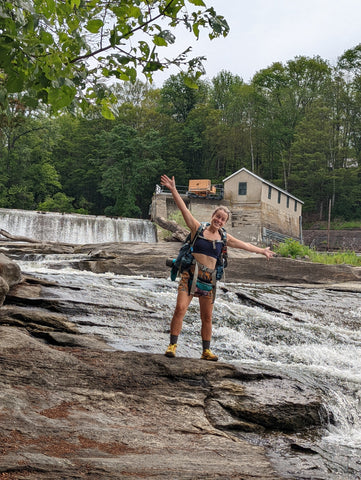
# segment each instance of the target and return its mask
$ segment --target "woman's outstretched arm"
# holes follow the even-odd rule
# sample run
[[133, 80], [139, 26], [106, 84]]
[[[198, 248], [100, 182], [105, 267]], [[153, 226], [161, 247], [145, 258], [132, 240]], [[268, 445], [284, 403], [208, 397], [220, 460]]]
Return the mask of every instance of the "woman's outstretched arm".
[[238, 239], [228, 234], [227, 235], [227, 245], [231, 247], [241, 249], [266, 256], [267, 260], [268, 260], [275, 255], [275, 252], [271, 251], [269, 247], [265, 248], [258, 247], [250, 243], [245, 242]]

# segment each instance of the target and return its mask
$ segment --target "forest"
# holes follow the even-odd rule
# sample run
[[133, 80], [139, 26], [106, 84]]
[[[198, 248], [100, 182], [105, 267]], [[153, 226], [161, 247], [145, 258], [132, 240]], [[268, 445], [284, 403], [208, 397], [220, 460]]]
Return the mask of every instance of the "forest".
[[107, 87], [116, 100], [113, 106], [114, 118], [106, 118], [99, 105], [95, 104], [85, 112], [69, 106], [56, 115], [44, 104], [28, 105], [19, 94], [8, 95], [8, 101], [0, 104], [0, 207], [130, 217], [148, 218], [149, 205], [161, 173], [175, 176], [177, 185], [187, 185], [189, 179], [206, 178], [217, 184], [239, 169], [245, 167], [304, 201], [304, 219], [326, 220], [330, 201], [332, 205], [332, 217], [346, 220], [361, 219], [361, 45], [344, 52], [334, 67], [320, 57], [297, 57], [285, 63], [276, 62], [256, 73], [249, 83], [231, 72], [221, 71], [213, 79], [197, 78], [194, 85], [189, 85], [184, 74], [171, 75], [159, 89], [139, 80], [113, 82]]

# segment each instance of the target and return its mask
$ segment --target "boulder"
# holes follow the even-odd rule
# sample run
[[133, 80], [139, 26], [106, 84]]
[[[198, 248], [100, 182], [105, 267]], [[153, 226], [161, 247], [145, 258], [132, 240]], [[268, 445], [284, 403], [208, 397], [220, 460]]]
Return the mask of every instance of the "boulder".
[[[269, 438], [296, 432], [300, 438], [303, 433], [317, 432], [326, 417], [321, 397], [317, 391], [306, 388], [297, 381], [263, 374], [248, 368], [236, 368], [230, 365], [186, 358], [169, 359], [163, 355], [116, 351], [101, 342], [83, 335], [81, 344], [66, 346], [72, 335], [60, 334], [60, 346], [44, 344], [21, 329], [2, 326], [0, 330], [0, 355], [2, 370], [0, 381], [1, 420], [0, 443], [0, 476], [11, 479], [43, 480], [144, 478], [185, 480], [207, 478], [215, 479], [274, 480], [283, 478], [269, 458], [267, 447], [254, 440], [255, 432]], [[312, 468], [319, 478], [325, 478], [314, 464]], [[295, 442], [289, 440], [288, 451]]]
[[15, 262], [4, 255], [5, 254], [0, 253], [0, 305], [2, 305], [9, 290], [12, 286], [20, 282], [22, 277], [20, 268]]

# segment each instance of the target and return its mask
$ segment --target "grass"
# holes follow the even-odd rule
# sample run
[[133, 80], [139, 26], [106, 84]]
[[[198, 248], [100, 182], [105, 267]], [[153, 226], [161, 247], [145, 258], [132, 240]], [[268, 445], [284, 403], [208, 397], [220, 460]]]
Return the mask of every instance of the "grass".
[[307, 246], [301, 244], [297, 241], [292, 239], [286, 239], [286, 241], [278, 245], [275, 249], [276, 253], [281, 256], [286, 257], [306, 259], [315, 263], [319, 263], [331, 265], [334, 264], [345, 264], [353, 266], [361, 266], [361, 256], [357, 256], [355, 252], [351, 251], [340, 252], [331, 254], [317, 252], [313, 249]]

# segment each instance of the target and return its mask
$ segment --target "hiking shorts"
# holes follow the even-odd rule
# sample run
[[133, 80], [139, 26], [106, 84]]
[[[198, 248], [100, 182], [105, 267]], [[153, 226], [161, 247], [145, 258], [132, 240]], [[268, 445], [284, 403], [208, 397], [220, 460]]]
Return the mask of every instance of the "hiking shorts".
[[[178, 287], [178, 292], [186, 292], [189, 294], [195, 268], [194, 263], [189, 269], [182, 272]], [[204, 267], [204, 269], [199, 268], [198, 273], [198, 280], [207, 284], [212, 285], [212, 276], [213, 270], [208, 268]], [[214, 286], [210, 291], [202, 290], [197, 287], [195, 290], [194, 295], [196, 297], [205, 297], [210, 299], [210, 300], [214, 301]]]

